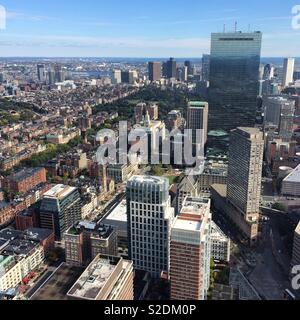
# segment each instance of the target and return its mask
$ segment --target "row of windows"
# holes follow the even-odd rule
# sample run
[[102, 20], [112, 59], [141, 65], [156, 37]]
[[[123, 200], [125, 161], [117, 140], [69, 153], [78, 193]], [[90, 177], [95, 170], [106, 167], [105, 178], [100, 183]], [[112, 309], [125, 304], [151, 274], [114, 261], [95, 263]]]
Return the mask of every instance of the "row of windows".
[[131, 207], [130, 205], [131, 210], [135, 210], [133, 209], [139, 210], [137, 209], [142, 210], [154, 211], [158, 211], [162, 213], [163, 213], [163, 209], [164, 209], [162, 206], [146, 204], [136, 203], [131, 203]]
[[132, 217], [131, 215], [131, 221], [134, 222], [138, 222], [150, 225], [159, 225], [164, 226], [162, 225], [167, 225], [167, 220], [166, 222], [163, 218], [159, 219], [154, 219], [143, 217], [141, 217], [133, 215]]
[[[148, 238], [150, 242], [157, 241], [159, 240], [157, 239], [162, 239], [166, 241], [168, 238], [168, 233], [166, 232], [164, 233], [160, 232], [156, 232], [156, 236], [155, 238], [151, 237]], [[145, 233], [141, 228], [135, 229], [133, 228], [131, 231], [132, 235], [135, 236], [145, 237]], [[154, 231], [153, 229], [152, 231]]]
[[156, 230], [156, 233], [160, 232], [161, 233], [165, 232], [166, 233], [168, 232], [168, 228], [166, 227], [163, 228], [161, 225], [161, 227], [152, 225], [151, 227], [146, 224], [132, 223], [132, 232], [135, 233], [137, 232], [134, 232], [134, 229], [138, 231], [139, 230], [143, 230], [147, 231], [148, 230], [152, 230], [154, 233]]

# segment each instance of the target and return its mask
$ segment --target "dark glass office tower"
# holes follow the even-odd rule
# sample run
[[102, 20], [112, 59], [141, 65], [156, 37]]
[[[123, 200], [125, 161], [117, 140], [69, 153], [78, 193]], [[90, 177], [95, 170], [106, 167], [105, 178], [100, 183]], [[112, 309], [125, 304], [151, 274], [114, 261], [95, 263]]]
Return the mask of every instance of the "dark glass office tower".
[[210, 107], [209, 116], [209, 130], [222, 130], [229, 131], [238, 127], [252, 127], [255, 125], [256, 111], [256, 100], [259, 93], [259, 74], [262, 34], [261, 32], [248, 33], [236, 32], [234, 33], [212, 33], [211, 44], [210, 71], [210, 79], [209, 102]]
[[204, 54], [202, 58], [202, 81], [209, 81], [210, 67], [210, 55]]
[[166, 69], [167, 73], [167, 78], [176, 78], [177, 72], [177, 63], [175, 59], [173, 58], [169, 58], [171, 59], [167, 61]]
[[194, 72], [194, 69], [192, 64], [191, 61], [188, 60], [184, 62], [184, 67], [185, 65], [188, 69], [188, 76], [192, 76]]

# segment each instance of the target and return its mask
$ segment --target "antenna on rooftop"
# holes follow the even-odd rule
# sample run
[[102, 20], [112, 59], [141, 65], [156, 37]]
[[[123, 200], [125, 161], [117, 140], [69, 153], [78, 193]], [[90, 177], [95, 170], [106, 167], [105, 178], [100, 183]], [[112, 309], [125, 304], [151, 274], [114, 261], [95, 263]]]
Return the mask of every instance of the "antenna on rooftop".
[[227, 32], [226, 31], [226, 24], [224, 24], [223, 27], [223, 33]]

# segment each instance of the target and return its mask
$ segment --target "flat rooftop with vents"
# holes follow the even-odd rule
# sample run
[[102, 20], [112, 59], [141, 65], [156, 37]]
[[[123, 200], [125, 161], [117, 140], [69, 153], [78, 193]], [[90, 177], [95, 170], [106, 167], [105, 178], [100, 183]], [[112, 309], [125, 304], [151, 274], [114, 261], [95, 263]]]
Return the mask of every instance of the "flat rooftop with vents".
[[44, 198], [61, 199], [65, 198], [67, 196], [73, 192], [76, 188], [75, 187], [67, 186], [60, 184], [59, 184], [55, 186], [54, 187], [44, 194]]
[[108, 256], [102, 255], [98, 255], [79, 278], [73, 286], [69, 291], [67, 295], [72, 301], [72, 299], [95, 300], [109, 300], [112, 295], [115, 288], [121, 283], [123, 278], [132, 270], [132, 262], [124, 260], [120, 257]]

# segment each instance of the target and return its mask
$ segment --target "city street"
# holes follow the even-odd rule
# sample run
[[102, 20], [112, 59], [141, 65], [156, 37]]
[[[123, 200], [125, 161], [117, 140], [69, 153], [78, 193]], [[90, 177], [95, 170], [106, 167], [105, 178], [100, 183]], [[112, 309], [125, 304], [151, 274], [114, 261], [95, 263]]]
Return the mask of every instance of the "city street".
[[262, 230], [262, 241], [260, 245], [255, 252], [257, 262], [257, 266], [252, 272], [249, 277], [249, 279], [252, 284], [260, 294], [262, 296], [267, 300], [283, 300], [283, 293], [286, 288], [289, 288], [290, 284], [288, 277], [286, 273], [278, 262], [272, 245], [272, 234], [271, 230], [270, 225], [264, 223]]
[[[235, 259], [249, 281], [259, 293], [261, 297], [267, 300], [283, 300], [283, 293], [286, 288], [290, 288], [290, 282], [288, 278], [288, 255], [279, 254], [278, 252], [286, 252], [276, 229], [276, 224], [272, 222], [272, 218], [269, 222], [264, 222], [262, 228], [262, 239], [259, 245], [256, 249], [250, 251], [249, 249], [240, 243], [240, 236], [235, 226], [234, 226], [219, 212], [215, 210], [213, 214], [214, 220], [216, 222], [226, 235], [230, 237], [234, 244], [238, 246], [242, 255], [242, 259]], [[251, 257], [256, 262], [256, 266], [251, 268], [247, 263], [248, 257]], [[272, 225], [274, 229], [271, 233], [271, 225]], [[282, 267], [281, 263], [284, 264], [285, 268]], [[276, 247], [277, 251], [273, 248]]]

